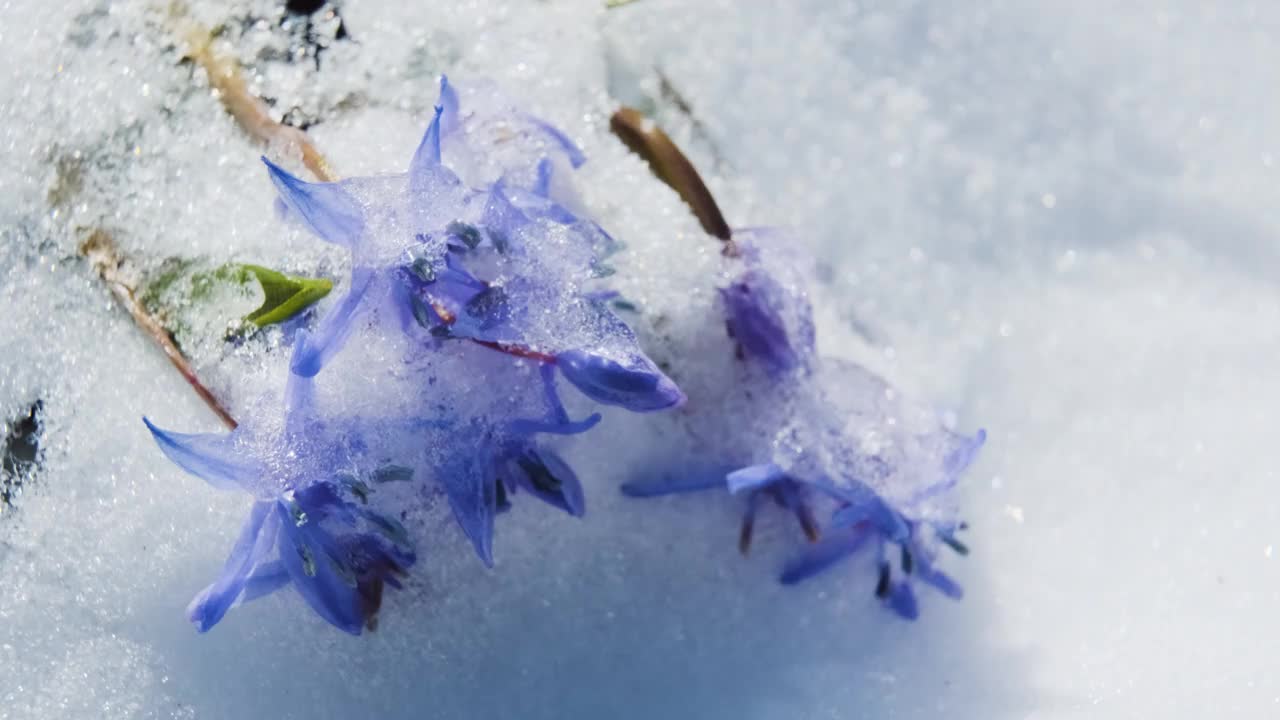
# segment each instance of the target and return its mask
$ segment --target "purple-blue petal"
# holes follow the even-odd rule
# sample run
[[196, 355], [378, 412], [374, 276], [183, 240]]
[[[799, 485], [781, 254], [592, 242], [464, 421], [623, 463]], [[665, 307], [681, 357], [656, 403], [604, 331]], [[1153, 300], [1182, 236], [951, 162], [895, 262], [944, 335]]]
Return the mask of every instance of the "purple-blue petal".
[[544, 198], [548, 198], [550, 194], [550, 189], [553, 170], [553, 164], [549, 158], [544, 157], [538, 162], [536, 180], [532, 189], [534, 193]]
[[261, 475], [262, 469], [258, 462], [245, 456], [236, 446], [237, 433], [199, 434], [188, 434], [163, 431], [144, 416], [143, 421], [164, 454], [172, 461], [188, 472], [204, 480], [218, 489], [245, 489]]
[[719, 291], [726, 307], [727, 323], [730, 332], [747, 357], [761, 362], [771, 373], [780, 374], [800, 366], [806, 360], [802, 353], [810, 352], [812, 343], [800, 338], [791, 338], [781, 312], [788, 298], [772, 279], [758, 271], [749, 271], [744, 278]]
[[530, 435], [539, 433], [561, 435], [574, 435], [584, 433], [591, 429], [601, 421], [602, 417], [599, 413], [594, 413], [579, 421], [572, 421], [517, 419], [510, 422], [507, 427], [510, 432], [517, 435]]
[[625, 482], [621, 487], [621, 492], [628, 497], [643, 498], [697, 492], [715, 488], [724, 488], [725, 474], [722, 470], [700, 472], [694, 471], [673, 475], [651, 480]]
[[314, 234], [326, 241], [350, 247], [357, 241], [363, 231], [363, 216], [356, 201], [337, 183], [306, 183], [263, 157], [271, 179], [284, 203], [292, 212], [297, 214]]
[[910, 582], [899, 582], [893, 584], [885, 601], [894, 612], [904, 619], [913, 621], [917, 619], [919, 614], [918, 603]]
[[729, 491], [734, 494], [744, 491], [758, 490], [773, 485], [786, 477], [785, 472], [772, 462], [743, 468], [730, 473], [726, 477], [726, 481]]
[[544, 363], [539, 370], [544, 390], [544, 395], [548, 408], [548, 417], [544, 419], [515, 419], [508, 424], [508, 431], [514, 434], [527, 436], [537, 433], [564, 435], [573, 435], [585, 432], [599, 423], [602, 418], [597, 412], [579, 421], [572, 421], [559, 396], [555, 382], [555, 367]]
[[634, 356], [627, 365], [581, 350], [568, 350], [557, 355], [557, 364], [563, 376], [589, 398], [605, 404], [619, 406], [635, 412], [650, 412], [674, 407], [686, 400], [682, 391], [649, 360], [642, 356]]
[[455, 463], [455, 467], [445, 473], [443, 483], [455, 520], [472, 545], [479, 557], [486, 566], [493, 567], [493, 546], [494, 520], [497, 504], [497, 491], [495, 480], [490, 473], [477, 471], [470, 463]]
[[987, 436], [985, 429], [979, 429], [972, 439], [966, 441], [948, 455], [944, 463], [944, 471], [951, 476], [955, 476], [967, 469], [975, 458], [978, 452], [985, 443]]
[[514, 459], [514, 463], [519, 472], [513, 473], [520, 486], [541, 500], [576, 517], [581, 517], [585, 512], [585, 499], [581, 484], [571, 467], [552, 451], [545, 449], [529, 448]]
[[530, 223], [530, 218], [514, 204], [508, 194], [504, 183], [500, 180], [491, 187], [487, 195], [481, 219], [481, 223], [490, 236], [491, 241], [500, 251], [504, 251], [506, 247], [519, 230]]
[[841, 502], [845, 506], [835, 512], [832, 523], [837, 526], [850, 526], [865, 520], [871, 522], [883, 539], [895, 542], [903, 542], [910, 536], [910, 528], [905, 519], [876, 493], [864, 484], [855, 481], [850, 487], [837, 486], [826, 480], [817, 480], [809, 484]]
[[287, 570], [281, 561], [277, 559], [257, 566], [245, 581], [243, 590], [238, 603], [244, 604], [278, 591], [288, 585], [290, 580]]
[[572, 167], [576, 169], [582, 166], [586, 161], [586, 156], [569, 137], [556, 127], [541, 119], [531, 115], [526, 115], [527, 119], [546, 135], [550, 139], [564, 152]]
[[299, 333], [298, 342], [291, 361], [291, 372], [306, 377], [311, 377], [318, 373], [325, 363], [340, 350], [350, 332], [354, 320], [362, 306], [362, 301], [374, 278], [374, 270], [364, 267], [353, 268], [350, 291], [323, 318], [314, 334]]
[[412, 182], [431, 177], [433, 169], [441, 164], [441, 117], [443, 113], [443, 107], [436, 104], [432, 120], [411, 161], [409, 173]]
[[807, 547], [803, 553], [786, 564], [779, 579], [783, 585], [793, 585], [819, 574], [860, 550], [871, 535], [864, 527], [828, 531], [822, 540]]
[[954, 579], [933, 567], [931, 563], [917, 560], [915, 572], [915, 576], [921, 581], [933, 587], [947, 596], [957, 600], [963, 598], [963, 589]]
[[441, 136], [447, 136], [457, 131], [460, 126], [460, 104], [457, 92], [446, 76], [442, 74], [440, 80], [440, 87], [436, 105], [443, 109], [441, 120]]
[[329, 559], [338, 551], [336, 542], [319, 524], [323, 518], [309, 517], [304, 521], [297, 520], [285, 502], [277, 502], [275, 509], [283, 531], [278, 542], [280, 559], [294, 587], [313, 610], [330, 624], [353, 635], [360, 635], [364, 622], [356, 592], [349, 581], [338, 574]]
[[[187, 610], [189, 619], [201, 633], [206, 632], [219, 622], [240, 597], [252, 572], [275, 543], [275, 521], [271, 514], [273, 502], [255, 502], [247, 519], [218, 579], [194, 598]], [[262, 532], [269, 522], [268, 532]]]

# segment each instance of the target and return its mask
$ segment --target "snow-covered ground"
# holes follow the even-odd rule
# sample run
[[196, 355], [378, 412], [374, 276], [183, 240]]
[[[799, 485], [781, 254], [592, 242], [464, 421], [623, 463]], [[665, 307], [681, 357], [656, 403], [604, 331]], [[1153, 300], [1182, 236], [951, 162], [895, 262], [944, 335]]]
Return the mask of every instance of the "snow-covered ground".
[[[901, 623], [870, 597], [867, 569], [844, 568], [792, 589], [772, 582], [785, 550], [766, 527], [747, 561], [735, 553], [736, 505], [720, 496], [627, 500], [616, 489], [662, 452], [647, 419], [608, 414], [600, 440], [572, 449], [591, 507], [581, 522], [538, 507], [502, 518], [496, 570], [484, 570], [455, 532], [425, 550], [409, 591], [389, 595], [379, 632], [353, 639], [331, 629], [286, 593], [238, 609], [208, 635], [196, 635], [182, 611], [220, 566], [247, 504], [181, 473], [160, 454], [138, 418], [146, 413], [177, 429], [216, 431], [216, 421], [119, 309], [74, 249], [85, 228], [104, 227], [142, 268], [175, 255], [341, 274], [341, 257], [275, 220], [258, 154], [180, 58], [162, 2], [13, 2], [2, 5], [0, 105], [0, 419], [12, 420], [42, 401], [44, 461], [19, 498], [0, 514], [0, 718], [240, 717], [549, 718], [985, 718], [1269, 717], [1280, 711], [1280, 684], [1270, 660], [1280, 650], [1276, 416], [1280, 414], [1280, 182], [1280, 95], [1274, 92], [1280, 5], [1238, 2], [691, 2], [644, 0], [606, 12], [602, 2], [342, 2], [347, 41], [289, 64], [278, 3], [256, 0], [199, 9], [249, 64], [257, 90], [320, 121], [308, 131], [343, 175], [401, 170], [426, 121], [436, 74], [491, 79], [578, 139], [591, 159], [576, 179], [593, 211], [630, 246], [620, 274], [646, 278], [632, 289], [651, 307], [678, 308], [715, 249], [675, 197], [607, 132], [615, 101], [647, 106], [691, 153], [735, 225], [792, 224], [826, 280], [815, 292], [823, 351], [868, 363], [990, 438], [961, 491], [972, 555], [946, 563], [967, 589], [962, 603], [924, 594], [920, 621]], [[285, 360], [272, 333], [263, 342], [197, 348], [197, 367], [236, 412], [277, 381]]]

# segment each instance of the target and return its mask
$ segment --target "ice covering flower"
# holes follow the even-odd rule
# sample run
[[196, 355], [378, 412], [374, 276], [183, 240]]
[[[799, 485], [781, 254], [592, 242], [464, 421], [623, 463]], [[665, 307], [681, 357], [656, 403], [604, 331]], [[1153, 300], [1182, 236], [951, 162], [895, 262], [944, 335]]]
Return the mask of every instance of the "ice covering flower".
[[[577, 202], [562, 174], [585, 161], [581, 151], [559, 130], [479, 93], [480, 109], [469, 115], [460, 111], [457, 91], [443, 78], [435, 115], [405, 174], [307, 184], [266, 160], [284, 209], [322, 239], [351, 248], [353, 269], [349, 292], [327, 315], [299, 353], [292, 369], [303, 376], [315, 375], [343, 345], [356, 320], [370, 310], [392, 319], [427, 347], [439, 347], [447, 340], [471, 342], [510, 355], [556, 366], [569, 382], [593, 400], [639, 412], [665, 409], [681, 402], [685, 396], [640, 348], [632, 331], [591, 293], [593, 281], [612, 272], [604, 262], [619, 244], [594, 222], [573, 210]], [[491, 138], [494, 126], [502, 128], [503, 135]]]
[[425, 473], [439, 478], [456, 522], [473, 546], [480, 559], [489, 567], [494, 564], [493, 543], [496, 514], [510, 509], [514, 495], [522, 491], [575, 517], [583, 516], [586, 508], [583, 490], [575, 472], [539, 435], [577, 435], [593, 428], [602, 418], [598, 413], [577, 421], [570, 419], [556, 392], [554, 370], [543, 364], [539, 369], [543, 385], [539, 416], [528, 417], [521, 414], [534, 409], [535, 401], [515, 397], [499, 412], [449, 420], [440, 425], [439, 436], [426, 444], [434, 449], [427, 459]]
[[[556, 380], [561, 376], [592, 400], [640, 412], [664, 409], [684, 400], [681, 391], [640, 349], [633, 331], [607, 308], [595, 283], [613, 272], [605, 262], [620, 244], [584, 215], [566, 175], [586, 158], [560, 130], [513, 108], [493, 92], [474, 92], [475, 107], [463, 114], [455, 89], [442, 78], [439, 103], [406, 173], [307, 184], [264, 158], [282, 211], [322, 239], [349, 248], [353, 267], [345, 296], [294, 338], [283, 424], [253, 419], [228, 435], [183, 435], [147, 425], [169, 459], [218, 487], [249, 491], [256, 503], [220, 578], [193, 601], [190, 616], [203, 632], [218, 622], [232, 606], [291, 584], [319, 615], [349, 633], [373, 626], [385, 584], [394, 586], [416, 559], [401, 519], [408, 503], [443, 495], [457, 524], [484, 563], [493, 566], [494, 519], [524, 493], [575, 517], [586, 513], [582, 484], [548, 438], [585, 432], [601, 421], [598, 413], [573, 421], [558, 395]], [[313, 396], [320, 381], [339, 398], [319, 410]], [[398, 361], [370, 367], [367, 357], [389, 358], [389, 347]]]
[[[737, 348], [738, 367], [722, 388], [723, 397], [694, 398], [690, 408], [732, 408], [731, 416], [696, 416], [692, 422], [732, 423], [732, 431], [713, 435], [734, 437], [709, 451], [729, 471], [671, 476], [623, 485], [625, 494], [643, 497], [724, 487], [746, 499], [738, 547], [747, 553], [761, 503], [771, 501], [793, 516], [812, 545], [784, 568], [780, 581], [791, 585], [817, 574], [870, 544], [879, 557], [875, 594], [900, 616], [911, 619], [918, 613], [912, 582], [921, 581], [952, 597], [960, 597], [961, 587], [934, 566], [939, 546], [965, 551], [954, 535], [960, 528], [949, 492], [985, 441], [985, 431], [968, 438], [951, 430], [933, 410], [908, 400], [883, 380], [854, 363], [818, 356], [806, 280], [787, 256], [777, 231], [739, 231], [735, 236], [736, 252], [727, 258], [729, 280], [720, 291], [726, 329]], [[894, 548], [901, 555], [898, 574], [887, 558]]]

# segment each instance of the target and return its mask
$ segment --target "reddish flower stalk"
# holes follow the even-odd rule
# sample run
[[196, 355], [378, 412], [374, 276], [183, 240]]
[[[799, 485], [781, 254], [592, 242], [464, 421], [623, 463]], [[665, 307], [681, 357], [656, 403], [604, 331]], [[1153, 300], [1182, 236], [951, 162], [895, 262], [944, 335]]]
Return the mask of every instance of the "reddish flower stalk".
[[199, 379], [190, 363], [174, 342], [168, 331], [137, 299], [132, 288], [119, 275], [120, 260], [111, 237], [105, 230], [95, 229], [81, 246], [80, 251], [88, 260], [119, 302], [130, 314], [136, 323], [160, 348], [173, 365], [177, 369], [206, 404], [229, 429], [236, 429], [237, 422], [213, 394]]

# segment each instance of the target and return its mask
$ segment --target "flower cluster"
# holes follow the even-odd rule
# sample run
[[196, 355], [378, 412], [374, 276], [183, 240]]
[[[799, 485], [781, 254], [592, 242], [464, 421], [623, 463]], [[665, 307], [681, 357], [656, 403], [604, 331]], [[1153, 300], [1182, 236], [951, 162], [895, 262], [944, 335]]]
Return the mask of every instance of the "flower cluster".
[[[322, 239], [349, 249], [352, 269], [346, 293], [312, 327], [296, 333], [281, 413], [256, 413], [228, 435], [191, 435], [167, 432], [146, 421], [162, 451], [180, 467], [220, 488], [248, 491], [256, 501], [219, 578], [194, 599], [188, 614], [199, 630], [208, 631], [235, 605], [291, 585], [319, 616], [350, 634], [375, 626], [385, 584], [395, 587], [417, 558], [401, 518], [411, 495], [444, 495], [458, 525], [485, 564], [493, 565], [494, 520], [521, 491], [576, 517], [586, 512], [582, 484], [546, 438], [587, 432], [601, 415], [572, 420], [558, 394], [558, 377], [592, 400], [642, 413], [670, 408], [684, 401], [682, 391], [642, 352], [631, 329], [609, 310], [594, 282], [610, 273], [606, 261], [619, 243], [581, 212], [565, 174], [586, 161], [577, 147], [555, 128], [510, 106], [493, 93], [476, 93], [476, 109], [463, 113], [456, 90], [443, 78], [434, 117], [406, 172], [327, 183], [306, 183], [264, 158], [282, 213]], [[384, 401], [361, 403], [359, 398], [382, 392]], [[346, 360], [343, 372], [324, 371]]]
[[[789, 258], [784, 237], [774, 230], [737, 231], [726, 259], [728, 280], [719, 290], [726, 331], [737, 347], [738, 363], [719, 397], [693, 397], [690, 406], [701, 410], [734, 406], [733, 418], [698, 417], [696, 423], [735, 423], [734, 442], [712, 449], [725, 473], [679, 474], [623, 485], [624, 493], [644, 498], [720, 487], [746, 497], [738, 547], [745, 554], [749, 549], [759, 506], [768, 499], [794, 517], [811, 545], [782, 570], [781, 583], [793, 584], [811, 577], [871, 544], [875, 549], [878, 573], [873, 592], [900, 616], [914, 620], [918, 611], [912, 582], [920, 581], [952, 597], [960, 597], [960, 586], [934, 566], [939, 547], [968, 552], [955, 535], [964, 526], [956, 518], [948, 493], [985, 441], [984, 430], [969, 438], [950, 430], [932, 410], [911, 403], [887, 383], [859, 365], [817, 355], [812, 310], [804, 289], [808, 285]], [[888, 553], [893, 547], [901, 556], [896, 573]]]
[[[464, 113], [455, 89], [443, 78], [434, 116], [405, 173], [307, 183], [264, 158], [282, 216], [350, 252], [351, 273], [344, 294], [317, 321], [294, 334], [288, 381], [281, 395], [227, 435], [189, 435], [164, 431], [146, 422], [163, 452], [180, 467], [220, 488], [243, 490], [255, 498], [252, 510], [220, 576], [194, 599], [188, 613], [201, 632], [213, 627], [233, 606], [290, 585], [326, 621], [351, 634], [375, 627], [385, 585], [396, 588], [418, 558], [405, 523], [409, 507], [441, 497], [483, 564], [494, 565], [494, 521], [524, 493], [574, 517], [584, 515], [586, 497], [576, 473], [556, 451], [556, 437], [587, 433], [602, 420], [597, 412], [575, 420], [561, 399], [560, 386], [567, 383], [591, 401], [635, 412], [661, 411], [685, 403], [685, 395], [640, 347], [634, 332], [608, 308], [611, 294], [598, 283], [614, 271], [607, 263], [620, 244], [585, 213], [569, 179], [586, 157], [563, 133], [487, 91], [473, 92]], [[782, 571], [782, 583], [797, 583], [872, 545], [879, 560], [875, 593], [903, 617], [915, 617], [917, 580], [957, 597], [961, 588], [935, 566], [940, 546], [964, 552], [950, 490], [986, 438], [957, 435], [929, 409], [910, 403], [884, 381], [857, 365], [818, 356], [807, 286], [774, 231], [738, 231], [730, 247], [718, 303], [737, 356], [718, 386], [699, 387], [684, 416], [697, 426], [720, 428], [705, 454], [719, 470], [626, 484], [626, 494], [651, 496], [717, 487], [746, 497], [739, 546], [748, 551], [760, 506], [770, 500], [795, 518], [811, 545]]]

